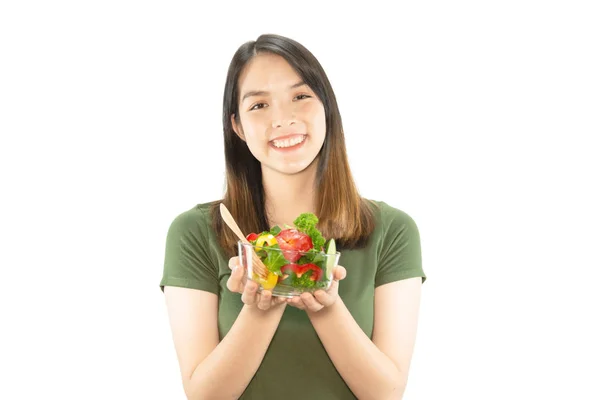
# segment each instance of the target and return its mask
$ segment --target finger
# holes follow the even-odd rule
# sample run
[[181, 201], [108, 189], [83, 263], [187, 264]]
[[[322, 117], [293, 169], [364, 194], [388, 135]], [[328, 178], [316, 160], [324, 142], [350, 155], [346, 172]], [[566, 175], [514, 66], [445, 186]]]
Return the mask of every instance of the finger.
[[339, 281], [344, 279], [346, 276], [346, 270], [343, 266], [339, 266], [339, 265], [334, 268], [333, 277], [332, 281], [329, 288], [327, 289], [327, 293], [330, 294], [337, 294], [338, 292], [339, 285]]
[[257, 299], [257, 295], [258, 285], [256, 282], [252, 281], [248, 281], [243, 291], [242, 296], [242, 300], [245, 304], [249, 305], [253, 305], [256, 303]]
[[247, 281], [248, 281], [247, 277], [246, 270], [243, 266], [237, 266], [235, 272], [240, 275], [239, 276], [240, 283], [238, 289], [241, 294], [244, 290], [246, 286]]
[[324, 307], [321, 303], [319, 303], [311, 293], [305, 292], [300, 297], [303, 302], [305, 306], [309, 311], [316, 312], [320, 310]]
[[230, 291], [239, 293], [243, 293], [245, 284], [245, 277], [244, 268], [238, 267], [232, 271], [228, 280], [227, 281], [227, 287]]
[[335, 279], [333, 279], [331, 283], [329, 288], [327, 289], [327, 293], [330, 294], [336, 294], [338, 293], [339, 285], [339, 280]]
[[238, 271], [234, 270], [233, 270], [230, 275], [227, 281], [227, 287], [231, 292], [235, 292], [242, 293], [244, 289], [240, 290], [240, 286], [241, 280], [239, 277], [239, 273], [235, 273]]
[[236, 292], [242, 293], [245, 287], [246, 281], [247, 281], [246, 270], [241, 263], [238, 257], [233, 257], [229, 259], [228, 265], [231, 270], [232, 268], [232, 276], [235, 272], [235, 276], [240, 278], [240, 283], [237, 288]]
[[235, 256], [237, 257], [231, 257], [228, 262], [228, 265], [231, 270], [233, 270], [235, 267], [236, 266], [240, 264], [239, 261], [239, 257]]
[[333, 279], [336, 280], [343, 280], [346, 276], [346, 270], [343, 266], [339, 265], [335, 267], [333, 273]]
[[286, 302], [287, 298], [283, 297], [275, 297], [273, 298], [275, 303], [276, 304], [278, 305]]
[[270, 308], [272, 295], [270, 291], [268, 290], [263, 290], [260, 295], [257, 307], [262, 310], [266, 310]]
[[289, 304], [304, 311], [305, 307], [305, 306], [299, 296], [295, 296], [292, 298], [287, 299], [288, 304]]
[[336, 295], [330, 294], [323, 290], [318, 290], [314, 292], [314, 296], [317, 301], [325, 307], [329, 307], [330, 306], [334, 303], [336, 299]]

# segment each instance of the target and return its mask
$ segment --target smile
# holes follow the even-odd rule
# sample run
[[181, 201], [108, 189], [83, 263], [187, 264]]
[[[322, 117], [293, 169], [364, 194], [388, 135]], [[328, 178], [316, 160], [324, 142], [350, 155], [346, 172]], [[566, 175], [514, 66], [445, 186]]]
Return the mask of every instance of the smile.
[[304, 142], [306, 138], [306, 135], [293, 135], [293, 136], [280, 139], [271, 140], [270, 144], [274, 147], [281, 149], [291, 148], [297, 146], [298, 146]]

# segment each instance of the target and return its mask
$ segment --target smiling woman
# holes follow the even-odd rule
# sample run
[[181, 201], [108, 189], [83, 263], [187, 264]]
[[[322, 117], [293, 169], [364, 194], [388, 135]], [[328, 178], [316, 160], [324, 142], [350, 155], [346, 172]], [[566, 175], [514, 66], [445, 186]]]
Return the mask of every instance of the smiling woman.
[[[359, 194], [349, 167], [341, 119], [333, 90], [321, 65], [307, 49], [294, 40], [276, 35], [264, 35], [241, 46], [233, 56], [226, 80], [223, 103], [223, 127], [226, 168], [226, 190], [222, 199], [193, 207], [177, 216], [167, 234], [164, 272], [160, 285], [164, 291], [184, 388], [189, 399], [219, 398], [264, 399], [400, 399], [404, 393], [416, 334], [421, 284], [426, 280], [421, 263], [420, 237], [416, 224], [409, 215], [381, 201], [368, 200]], [[283, 259], [265, 263], [283, 279], [306, 278], [304, 284], [316, 285], [328, 263], [302, 260], [300, 253], [324, 248], [322, 236], [336, 240], [342, 265], [334, 268], [331, 284], [289, 299], [272, 295], [275, 280], [259, 292], [254, 280], [248, 280], [236, 252], [238, 239], [223, 222], [219, 213], [220, 203], [227, 207], [245, 235], [262, 251], [269, 246], [279, 246]], [[269, 236], [275, 227], [296, 225], [297, 229], [286, 229]]]
[[233, 130], [247, 145], [252, 154], [261, 163], [262, 168], [290, 174], [294, 174], [303, 171], [314, 161], [324, 142], [326, 129], [324, 106], [314, 92], [282, 56], [266, 53], [255, 56], [248, 63], [239, 77], [239, 90], [242, 95], [238, 112], [230, 116]]

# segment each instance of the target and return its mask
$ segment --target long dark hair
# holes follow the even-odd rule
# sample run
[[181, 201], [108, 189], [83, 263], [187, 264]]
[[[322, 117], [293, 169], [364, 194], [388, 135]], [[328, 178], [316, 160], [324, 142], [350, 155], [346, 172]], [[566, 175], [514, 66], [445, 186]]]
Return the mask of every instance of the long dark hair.
[[[326, 118], [326, 133], [324, 143], [319, 153], [315, 193], [316, 214], [319, 219], [318, 228], [326, 238], [335, 238], [339, 249], [360, 247], [365, 244], [374, 227], [374, 220], [371, 202], [361, 197], [354, 182], [348, 162], [341, 117], [334, 92], [324, 70], [314, 55], [298, 42], [280, 35], [264, 34], [255, 41], [246, 42], [234, 54], [229, 67], [225, 85], [223, 103], [223, 126], [226, 169], [226, 188], [222, 202], [226, 205], [244, 233], [259, 232], [270, 229], [265, 209], [265, 196], [262, 183], [261, 165], [234, 131], [231, 119], [232, 114], [239, 123], [239, 77], [250, 60], [257, 55], [266, 53], [279, 55], [284, 58], [314, 92], [323, 104]], [[219, 202], [214, 203], [212, 211], [214, 227], [222, 247], [228, 255], [233, 256], [236, 250], [237, 238], [222, 221], [219, 212]]]

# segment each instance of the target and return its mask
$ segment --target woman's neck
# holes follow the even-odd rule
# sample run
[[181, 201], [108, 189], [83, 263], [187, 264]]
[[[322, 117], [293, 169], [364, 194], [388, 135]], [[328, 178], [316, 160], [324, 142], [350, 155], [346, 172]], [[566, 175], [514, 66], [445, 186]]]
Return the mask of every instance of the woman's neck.
[[301, 213], [308, 212], [315, 213], [314, 188], [317, 162], [313, 162], [310, 166], [300, 173], [288, 175], [266, 168], [262, 169], [263, 186], [265, 191], [265, 197], [267, 217], [270, 227], [277, 225], [283, 228], [286, 224], [293, 227], [293, 222]]

